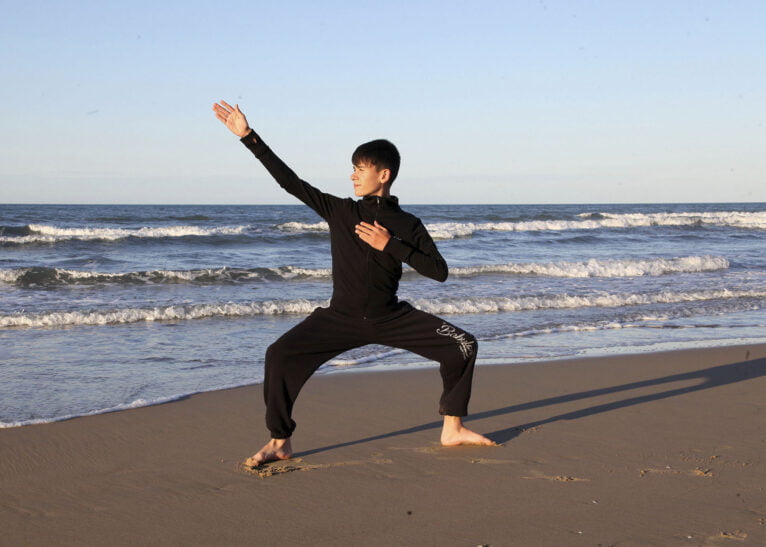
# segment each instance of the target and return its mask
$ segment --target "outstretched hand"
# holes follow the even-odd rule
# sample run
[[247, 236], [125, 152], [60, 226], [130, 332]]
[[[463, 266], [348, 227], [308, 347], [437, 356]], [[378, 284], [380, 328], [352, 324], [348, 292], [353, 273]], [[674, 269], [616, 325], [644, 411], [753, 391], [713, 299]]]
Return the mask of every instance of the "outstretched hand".
[[360, 239], [374, 248], [379, 251], [383, 250], [391, 238], [391, 236], [388, 230], [376, 221], [372, 224], [362, 222], [356, 225], [355, 230]]
[[247, 135], [251, 130], [245, 116], [239, 109], [238, 105], [232, 106], [221, 99], [220, 103], [214, 103], [213, 109], [217, 118], [230, 130], [236, 135], [241, 138]]

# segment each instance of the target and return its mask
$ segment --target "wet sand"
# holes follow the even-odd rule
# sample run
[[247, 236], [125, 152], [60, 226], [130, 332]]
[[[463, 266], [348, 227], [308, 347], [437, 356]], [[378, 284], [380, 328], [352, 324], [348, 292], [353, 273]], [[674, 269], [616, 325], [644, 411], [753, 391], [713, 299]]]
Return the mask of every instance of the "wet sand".
[[251, 471], [240, 464], [266, 441], [260, 385], [208, 393], [172, 403], [42, 425], [0, 430], [0, 526], [3, 545], [432, 545], [447, 546], [766, 545], [766, 344], [477, 368], [468, 426], [492, 438], [503, 446], [442, 448], [438, 443], [440, 422], [435, 410], [441, 384], [436, 369], [323, 375], [310, 379], [296, 406], [295, 458]]

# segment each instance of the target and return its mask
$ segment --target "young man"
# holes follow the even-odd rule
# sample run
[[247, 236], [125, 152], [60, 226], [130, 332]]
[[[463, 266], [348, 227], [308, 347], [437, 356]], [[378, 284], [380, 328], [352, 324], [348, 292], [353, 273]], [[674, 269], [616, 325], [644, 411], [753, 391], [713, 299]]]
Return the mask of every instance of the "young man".
[[317, 308], [309, 317], [286, 333], [267, 349], [265, 365], [264, 394], [267, 427], [272, 439], [244, 464], [254, 467], [272, 461], [291, 458], [293, 452], [290, 440], [296, 425], [291, 416], [294, 403], [302, 386], [319, 366], [342, 352], [368, 344], [381, 344], [405, 349], [439, 362], [443, 386], [439, 412], [445, 417], [440, 442], [447, 447], [465, 444], [494, 445], [491, 440], [464, 427], [461, 417], [466, 415], [477, 348], [476, 340], [472, 335], [438, 318], [399, 301], [396, 294], [404, 262], [425, 276], [441, 281], [447, 279], [447, 266], [420, 220], [399, 208], [397, 199], [388, 192], [398, 173], [400, 157], [393, 143], [378, 139], [359, 146], [352, 156], [354, 193], [360, 200], [344, 199], [322, 192], [302, 180], [280, 160], [251, 128], [239, 108], [222, 101], [212, 106], [217, 118], [227, 126], [256, 157], [283, 188], [309, 206], [328, 222], [330, 228], [333, 282], [333, 294], [328, 308]]

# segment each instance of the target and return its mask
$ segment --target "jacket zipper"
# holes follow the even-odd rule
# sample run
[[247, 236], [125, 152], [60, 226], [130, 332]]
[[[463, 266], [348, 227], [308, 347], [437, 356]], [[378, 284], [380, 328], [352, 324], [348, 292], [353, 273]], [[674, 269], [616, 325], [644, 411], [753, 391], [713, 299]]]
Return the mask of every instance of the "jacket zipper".
[[[366, 320], [369, 309], [370, 293], [370, 263], [372, 252], [372, 247], [368, 245], [366, 256], [366, 288], [367, 292], [363, 319]], [[373, 225], [377, 220], [380, 208], [380, 196], [376, 196], [376, 207], [373, 222]]]

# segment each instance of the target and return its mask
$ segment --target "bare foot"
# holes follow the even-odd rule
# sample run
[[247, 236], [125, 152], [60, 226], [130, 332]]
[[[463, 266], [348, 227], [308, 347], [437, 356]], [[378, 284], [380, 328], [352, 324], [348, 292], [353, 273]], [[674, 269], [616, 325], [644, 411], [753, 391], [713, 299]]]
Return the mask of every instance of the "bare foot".
[[446, 446], [473, 445], [490, 446], [495, 446], [498, 444], [484, 436], [469, 429], [464, 426], [460, 417], [452, 416], [444, 416], [444, 423], [441, 435], [441, 445]]
[[290, 439], [272, 439], [258, 452], [244, 461], [245, 466], [253, 468], [273, 461], [290, 459], [293, 454], [291, 446]]

